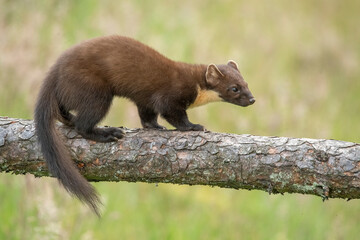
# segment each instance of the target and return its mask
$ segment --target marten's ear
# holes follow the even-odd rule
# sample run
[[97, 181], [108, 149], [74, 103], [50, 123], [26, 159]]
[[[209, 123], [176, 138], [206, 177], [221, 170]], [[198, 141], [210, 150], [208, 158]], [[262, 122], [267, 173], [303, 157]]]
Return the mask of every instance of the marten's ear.
[[215, 64], [209, 64], [207, 68], [206, 75], [206, 82], [211, 86], [216, 86], [220, 80], [221, 77], [224, 77], [224, 75], [223, 75]]
[[238, 66], [236, 62], [232, 60], [229, 60], [227, 64], [229, 66], [237, 70], [238, 71], [239, 71]]

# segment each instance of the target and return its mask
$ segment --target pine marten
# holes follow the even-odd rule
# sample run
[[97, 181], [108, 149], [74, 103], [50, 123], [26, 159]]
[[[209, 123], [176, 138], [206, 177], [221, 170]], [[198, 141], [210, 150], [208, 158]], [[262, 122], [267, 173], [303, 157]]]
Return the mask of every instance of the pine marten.
[[205, 128], [201, 125], [191, 123], [188, 119], [186, 112], [188, 108], [199, 106], [214, 101], [224, 101], [244, 107], [253, 104], [255, 100], [240, 72], [236, 63], [231, 61], [223, 65], [215, 65], [189, 64], [170, 60], [153, 49], [131, 38], [120, 36], [107, 36], [86, 41], [75, 46], [64, 52], [50, 70], [45, 79], [39, 94], [34, 115], [37, 135], [40, 146], [50, 172], [53, 176], [57, 177], [66, 190], [87, 204], [99, 215], [98, 206], [100, 202], [97, 192], [77, 170], [69, 155], [64, 144], [58, 136], [55, 127], [55, 119], [69, 126], [74, 127], [79, 134], [85, 138], [99, 142], [110, 142], [121, 138], [125, 135], [120, 128], [111, 127], [105, 128], [99, 128], [95, 125], [104, 118], [108, 111], [114, 96], [118, 96], [130, 99], [136, 104], [143, 128], [164, 129], [156, 122], [159, 114], [180, 131], [201, 131]]

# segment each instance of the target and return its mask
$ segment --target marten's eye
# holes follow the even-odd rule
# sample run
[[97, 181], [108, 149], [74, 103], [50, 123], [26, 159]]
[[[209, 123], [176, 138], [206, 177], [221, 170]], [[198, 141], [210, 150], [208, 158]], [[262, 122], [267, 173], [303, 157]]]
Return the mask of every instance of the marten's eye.
[[236, 93], [237, 92], [240, 90], [236, 87], [232, 87], [232, 89], [231, 90]]

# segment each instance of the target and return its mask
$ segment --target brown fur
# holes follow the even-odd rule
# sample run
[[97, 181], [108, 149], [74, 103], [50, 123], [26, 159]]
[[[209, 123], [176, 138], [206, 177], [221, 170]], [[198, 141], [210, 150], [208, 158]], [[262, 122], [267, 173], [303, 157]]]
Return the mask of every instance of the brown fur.
[[159, 114], [179, 130], [204, 130], [203, 126], [191, 123], [187, 118], [186, 109], [213, 101], [220, 100], [246, 107], [255, 101], [238, 69], [237, 64], [231, 61], [224, 65], [203, 65], [189, 64], [172, 61], [151, 48], [133, 39], [119, 36], [108, 36], [94, 39], [84, 42], [69, 49], [63, 53], [48, 74], [40, 92], [35, 112], [35, 119], [37, 132], [40, 144], [51, 173], [58, 178], [67, 190], [78, 197], [89, 205], [98, 213], [97, 205], [99, 201], [95, 189], [79, 174], [66, 151], [63, 143], [58, 139], [53, 123], [57, 119], [74, 128], [85, 138], [101, 142], [115, 141], [123, 136], [123, 132], [117, 128], [97, 128], [96, 125], [107, 113], [114, 96], [124, 97], [133, 101], [137, 106], [142, 125], [146, 128], [164, 128], [157, 123], [157, 118]]

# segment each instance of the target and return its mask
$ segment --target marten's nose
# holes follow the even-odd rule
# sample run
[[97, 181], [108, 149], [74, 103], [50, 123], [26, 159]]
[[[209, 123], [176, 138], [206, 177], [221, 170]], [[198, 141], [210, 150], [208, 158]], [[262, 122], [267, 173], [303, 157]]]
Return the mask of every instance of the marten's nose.
[[255, 98], [250, 98], [249, 100], [250, 104], [256, 103], [254, 102], [256, 101]]

